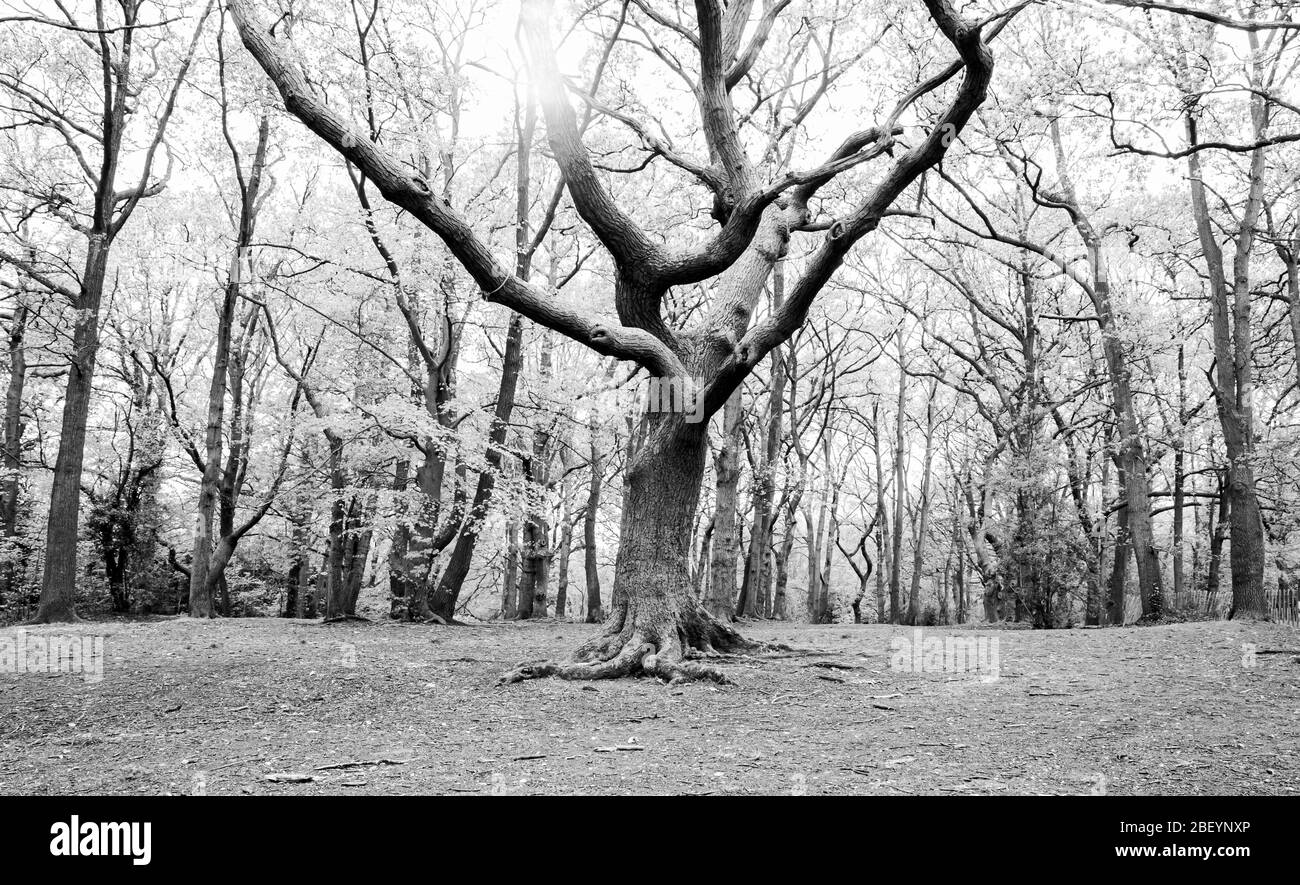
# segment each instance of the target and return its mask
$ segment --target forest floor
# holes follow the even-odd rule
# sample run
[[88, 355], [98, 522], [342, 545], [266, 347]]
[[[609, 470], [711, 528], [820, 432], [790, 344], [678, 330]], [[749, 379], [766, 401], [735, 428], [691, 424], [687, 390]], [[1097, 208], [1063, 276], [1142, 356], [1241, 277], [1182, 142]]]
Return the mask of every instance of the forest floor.
[[[744, 624], [746, 634], [801, 649], [724, 663], [735, 685], [667, 685], [648, 679], [593, 682], [538, 680], [498, 688], [497, 675], [520, 661], [564, 655], [597, 628], [550, 620], [447, 628], [393, 623], [323, 624], [272, 619], [203, 621], [175, 618], [26, 628], [26, 639], [73, 634], [104, 637], [103, 676], [39, 673], [0, 672], [0, 794], [364, 794], [368, 793], [729, 794], [1294, 794], [1300, 790], [1300, 660], [1270, 651], [1300, 647], [1296, 630], [1265, 624], [1202, 622], [1145, 627], [1048, 631], [927, 627], [923, 640], [963, 637], [988, 641], [970, 657], [998, 667], [959, 672], [910, 650], [914, 629], [876, 625]], [[17, 637], [12, 628], [0, 632], [0, 651]]]

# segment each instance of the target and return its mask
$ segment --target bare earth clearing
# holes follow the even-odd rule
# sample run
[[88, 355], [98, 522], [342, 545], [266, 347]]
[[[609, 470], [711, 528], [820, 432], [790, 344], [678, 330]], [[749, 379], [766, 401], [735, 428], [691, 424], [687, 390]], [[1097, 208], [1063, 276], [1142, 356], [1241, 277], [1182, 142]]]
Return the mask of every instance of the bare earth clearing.
[[[1265, 650], [1298, 648], [1300, 636], [1285, 627], [1222, 622], [1108, 630], [1045, 631], [927, 628], [926, 638], [963, 635], [998, 638], [1001, 677], [988, 683], [971, 674], [897, 672], [890, 668], [890, 638], [914, 636], [910, 627], [745, 624], [746, 634], [817, 653], [776, 654], [724, 663], [736, 685], [667, 685], [647, 679], [588, 683], [542, 680], [497, 688], [496, 676], [518, 661], [564, 655], [597, 628], [553, 621], [450, 628], [385, 623], [335, 625], [267, 619], [198, 622], [182, 619], [28, 628], [28, 635], [92, 633], [105, 636], [104, 679], [92, 684], [75, 675], [0, 675], [0, 793], [285, 794], [331, 793], [780, 794], [1294, 794], [1300, 787], [1300, 666], [1294, 654], [1262, 654], [1244, 667], [1243, 643]], [[315, 776], [306, 783], [268, 780], [285, 773]]]

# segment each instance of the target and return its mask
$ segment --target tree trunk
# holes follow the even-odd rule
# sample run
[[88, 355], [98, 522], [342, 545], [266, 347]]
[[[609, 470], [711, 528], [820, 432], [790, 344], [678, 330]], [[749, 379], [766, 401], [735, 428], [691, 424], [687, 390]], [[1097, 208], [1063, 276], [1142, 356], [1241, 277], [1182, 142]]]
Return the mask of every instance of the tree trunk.
[[922, 613], [920, 609], [920, 590], [923, 566], [924, 548], [929, 529], [930, 497], [935, 426], [934, 399], [937, 392], [937, 381], [930, 387], [926, 410], [927, 420], [918, 519], [914, 548], [913, 567], [909, 591], [908, 623], [918, 624]]
[[1184, 346], [1180, 344], [1177, 354], [1178, 398], [1178, 424], [1174, 441], [1173, 478], [1173, 549], [1172, 553], [1173, 571], [1173, 594], [1175, 608], [1181, 607], [1184, 602], [1185, 588], [1184, 565], [1184, 523], [1186, 467], [1185, 460], [1187, 415], [1186, 388], [1187, 377]]
[[[1126, 619], [1126, 589], [1128, 565], [1132, 547], [1130, 522], [1131, 510], [1126, 506], [1121, 506], [1117, 516], [1117, 523], [1107, 604], [1108, 622], [1113, 625], [1124, 626]], [[1121, 467], [1116, 471], [1121, 498], [1127, 499], [1128, 472], [1126, 468]]]
[[345, 581], [345, 554], [344, 543], [346, 534], [348, 502], [343, 493], [346, 485], [342, 461], [344, 440], [332, 431], [326, 433], [329, 445], [329, 459], [332, 495], [330, 521], [328, 531], [325, 606], [325, 617], [327, 621], [346, 617], [348, 593]]
[[[547, 416], [543, 415], [533, 434], [532, 457], [527, 461], [523, 473], [526, 486], [534, 486], [534, 494], [529, 496], [529, 512], [525, 521], [518, 618], [546, 617], [551, 558], [549, 513], [550, 463], [552, 456], [551, 433], [547, 423]], [[540, 383], [544, 386], [550, 382], [553, 344], [552, 335], [548, 329], [541, 333]], [[551, 280], [553, 286], [555, 274], [552, 266]]]
[[[18, 536], [18, 505], [20, 488], [21, 440], [25, 429], [22, 420], [22, 405], [26, 374], [24, 342], [28, 307], [20, 303], [15, 310], [8, 340], [9, 377], [5, 406], [2, 461], [3, 475], [0, 479], [0, 539], [10, 545]], [[15, 572], [13, 559], [7, 558], [0, 566], [0, 605], [13, 589]]]
[[[773, 572], [771, 558], [775, 519], [773, 504], [776, 471], [780, 456], [782, 427], [785, 404], [786, 372], [782, 347], [775, 347], [770, 354], [771, 388], [768, 399], [766, 435], [761, 463], [753, 478], [753, 518], [749, 547], [746, 559], [745, 596], [749, 612], [738, 609], [737, 614], [755, 613], [766, 618], [772, 614], [772, 590]], [[778, 263], [772, 271], [772, 310], [780, 308], [784, 294], [784, 263]]]
[[[261, 182], [269, 139], [269, 116], [264, 112], [259, 121], [258, 140], [247, 181], [239, 168], [240, 210], [235, 247], [219, 313], [212, 377], [209, 388], [204, 445], [204, 462], [197, 508], [192, 562], [189, 613], [191, 617], [213, 617], [212, 591], [217, 582], [225, 589], [224, 572], [213, 573], [210, 559], [214, 554], [213, 520], [222, 484], [222, 452], [225, 402], [228, 386], [233, 387], [234, 414], [231, 421], [232, 446], [240, 431], [241, 385], [227, 375], [231, 372], [231, 343], [240, 285], [251, 281], [252, 265], [251, 246], [256, 225]], [[223, 605], [229, 615], [228, 590]], [[220, 72], [224, 82], [225, 69], [223, 62]], [[233, 158], [237, 168], [240, 160], [236, 153]], [[242, 377], [242, 364], [236, 371]]]
[[[394, 529], [389, 550], [388, 563], [390, 606], [390, 616], [395, 618], [399, 616], [401, 606], [408, 604], [413, 588], [408, 563], [411, 535], [410, 524], [399, 520], [406, 512], [406, 508], [399, 505], [398, 522]], [[407, 458], [397, 461], [394, 474], [393, 489], [399, 496], [407, 489], [410, 478], [410, 462]]]
[[877, 614], [877, 623], [886, 623], [886, 575], [892, 571], [892, 567], [887, 557], [889, 546], [889, 517], [886, 509], [885, 482], [879, 421], [879, 399], [875, 398], [872, 407], [871, 430], [875, 472], [876, 500], [879, 521], [876, 533], [876, 576], [875, 587]]
[[560, 511], [561, 527], [559, 539], [558, 562], [556, 581], [555, 618], [567, 619], [567, 595], [572, 547], [574, 522], [570, 510], [569, 491], [567, 480], [561, 486], [561, 507]]
[[599, 446], [594, 418], [591, 429], [590, 454], [590, 478], [587, 502], [584, 514], [583, 528], [584, 538], [584, 565], [586, 589], [586, 609], [585, 622], [590, 623], [600, 623], [604, 620], [597, 557], [596, 532], [600, 498], [602, 489], [604, 464], [603, 456]]
[[903, 623], [905, 614], [901, 607], [902, 555], [903, 526], [905, 515], [906, 489], [904, 421], [905, 417], [907, 377], [905, 369], [905, 352], [901, 328], [897, 337], [899, 367], [894, 462], [894, 510], [892, 531], [891, 568], [889, 587], [890, 621], [895, 624]]
[[349, 509], [345, 541], [344, 580], [343, 584], [344, 602], [343, 612], [345, 616], [355, 617], [358, 602], [370, 553], [373, 531], [365, 526], [369, 508], [366, 501], [360, 496], [354, 496]]
[[693, 514], [698, 506], [708, 450], [705, 425], [686, 423], [678, 412], [652, 416], [649, 435], [629, 463], [626, 477], [621, 536], [610, 615], [601, 634], [579, 648], [571, 662], [521, 665], [504, 678], [508, 681], [550, 675], [568, 678], [596, 678], [643, 673], [666, 678], [725, 678], [718, 672], [686, 659], [690, 652], [731, 652], [753, 647], [732, 628], [711, 616], [693, 595], [690, 578]]
[[459, 533], [447, 565], [429, 601], [430, 611], [449, 623], [453, 620], [460, 592], [468, 573], [479, 534], [495, 487], [496, 475], [501, 465], [501, 448], [504, 444], [514, 406], [517, 384], [522, 364], [523, 321], [519, 314], [511, 313], [507, 332], [502, 371], [486, 457], [487, 467], [479, 475], [474, 498], [467, 518]]
[[77, 571], [81, 482], [90, 401], [99, 340], [99, 312], [111, 241], [106, 234], [97, 232], [90, 235], [84, 272], [77, 305], [78, 311], [73, 333], [72, 351], [64, 400], [58, 450], [51, 488], [42, 589], [34, 623], [47, 623], [78, 620], [74, 607]]
[[737, 390], [726, 402], [723, 412], [723, 440], [714, 461], [716, 480], [716, 505], [713, 525], [712, 550], [708, 588], [704, 596], [704, 607], [713, 617], [731, 620], [734, 614], [753, 616], [752, 600], [746, 602], [746, 611], [738, 611], [736, 578], [738, 553], [737, 528], [737, 503], [740, 469], [741, 392]]
[[1073, 224], [1086, 250], [1093, 280], [1088, 295], [1096, 312], [1102, 339], [1102, 347], [1119, 435], [1117, 459], [1125, 475], [1124, 487], [1129, 539], [1135, 562], [1144, 619], [1160, 619], [1164, 610], [1164, 583], [1155, 546], [1147, 456], [1143, 440], [1142, 425], [1138, 418], [1132, 387], [1131, 359], [1125, 350], [1112, 299], [1108, 262], [1101, 236], [1081, 207], [1068, 171], [1058, 121], [1052, 120], [1050, 130], [1057, 161], [1063, 204], [1068, 207]]
[[1215, 511], [1211, 510], [1209, 516], [1209, 532], [1210, 536], [1206, 593], [1206, 613], [1214, 612], [1221, 583], [1223, 545], [1228, 536], [1231, 503], [1226, 491], [1226, 479], [1220, 471], [1218, 498], [1217, 519]]
[[503, 619], [512, 619], [516, 617], [518, 610], [519, 534], [519, 521], [512, 519], [507, 522], [507, 535], [502, 580], [502, 602], [501, 611]]
[[[1249, 192], [1238, 230], [1230, 290], [1221, 249], [1211, 220], [1199, 155], [1193, 151], [1188, 158], [1193, 211], [1208, 272], [1215, 361], [1214, 395], [1228, 461], [1226, 479], [1229, 508], [1233, 602], [1228, 617], [1268, 617], [1264, 586], [1264, 533], [1253, 473], [1254, 435], [1253, 429], [1254, 367], [1250, 275], [1251, 252], [1262, 203], [1266, 153], [1261, 147], [1251, 152]], [[1256, 96], [1251, 103], [1255, 137], [1262, 137], [1267, 128], [1267, 109]], [[1189, 143], [1196, 144], [1196, 124], [1193, 104], [1185, 118]]]
[[539, 506], [538, 510], [527, 517], [523, 527], [524, 540], [520, 551], [521, 561], [519, 588], [519, 601], [517, 617], [523, 619], [547, 617], [550, 556], [550, 521], [542, 514]]

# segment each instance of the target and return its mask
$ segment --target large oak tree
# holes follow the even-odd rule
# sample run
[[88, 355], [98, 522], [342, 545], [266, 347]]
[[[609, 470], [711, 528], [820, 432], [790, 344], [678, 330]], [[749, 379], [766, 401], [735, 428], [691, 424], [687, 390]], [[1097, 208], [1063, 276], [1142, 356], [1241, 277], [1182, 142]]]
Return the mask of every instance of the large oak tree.
[[[245, 45], [278, 88], [287, 109], [370, 179], [384, 196], [435, 232], [488, 298], [602, 353], [638, 363], [657, 379], [699, 386], [706, 416], [716, 412], [769, 352], [796, 332], [854, 244], [878, 227], [898, 198], [944, 155], [985, 97], [994, 65], [981, 24], [965, 20], [948, 0], [923, 0], [931, 22], [958, 55], [955, 61], [909, 90], [888, 118], [851, 132], [817, 167], [768, 180], [746, 149], [731, 92], [753, 63], [773, 23], [789, 3], [765, 2], [757, 27], [749, 28], [753, 0], [696, 0], [694, 30], [681, 26], [697, 55], [694, 93], [709, 159], [689, 158], [639, 126], [643, 138], [655, 152], [692, 175], [712, 193], [716, 226], [696, 248], [673, 251], [614, 202], [583, 142], [572, 98], [558, 67], [551, 35], [552, 4], [546, 0], [523, 0], [521, 28], [552, 151], [575, 209], [608, 253], [614, 269], [615, 319], [560, 303], [545, 289], [519, 276], [493, 254], [482, 236], [418, 173], [327, 102], [311, 85], [302, 58], [261, 19], [250, 0], [231, 0], [229, 6]], [[646, 437], [629, 463], [611, 609], [603, 633], [578, 649], [570, 661], [523, 665], [505, 676], [509, 680], [549, 675], [592, 679], [643, 672], [667, 678], [724, 678], [718, 671], [689, 659], [702, 653], [753, 648], [737, 631], [708, 614], [692, 594], [689, 567], [692, 517], [698, 504], [708, 451], [706, 423], [683, 411], [648, 412]], [[887, 156], [887, 165], [846, 212], [829, 224], [813, 222], [809, 203], [829, 181], [863, 163]], [[785, 257], [793, 234], [813, 230], [821, 238], [778, 309], [754, 322], [752, 318], [774, 266]], [[713, 296], [703, 319], [688, 327], [669, 327], [663, 307], [670, 288], [707, 283]], [[922, 97], [961, 77], [938, 118], [909, 138], [899, 120]]]

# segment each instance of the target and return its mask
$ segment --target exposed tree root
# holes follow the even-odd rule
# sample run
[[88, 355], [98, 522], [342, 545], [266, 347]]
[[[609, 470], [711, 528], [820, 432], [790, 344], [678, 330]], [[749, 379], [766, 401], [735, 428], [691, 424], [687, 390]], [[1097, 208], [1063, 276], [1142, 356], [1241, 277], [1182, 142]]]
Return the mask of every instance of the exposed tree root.
[[629, 613], [626, 605], [614, 610], [603, 633], [580, 646], [569, 660], [524, 662], [499, 677], [499, 684], [509, 684], [529, 679], [552, 677], [574, 680], [610, 679], [631, 676], [650, 676], [672, 683], [700, 680], [732, 685], [732, 680], [720, 669], [699, 661], [706, 660], [738, 660], [757, 652], [784, 649], [788, 647], [747, 639], [730, 626], [712, 617], [692, 602], [676, 612], [657, 607], [653, 613], [636, 616]]
[[590, 680], [616, 678], [627, 676], [653, 676], [671, 683], [690, 681], [711, 681], [721, 684], [731, 684], [730, 678], [719, 669], [687, 660], [679, 653], [663, 652], [654, 645], [640, 637], [635, 637], [607, 660], [584, 661], [573, 659], [561, 662], [547, 661], [523, 663], [499, 677], [499, 684], [508, 684], [525, 680], [550, 677], [573, 680]]
[[344, 615], [327, 618], [322, 621], [322, 624], [330, 624], [352, 622], [371, 623], [370, 619], [365, 617], [353, 614]]

